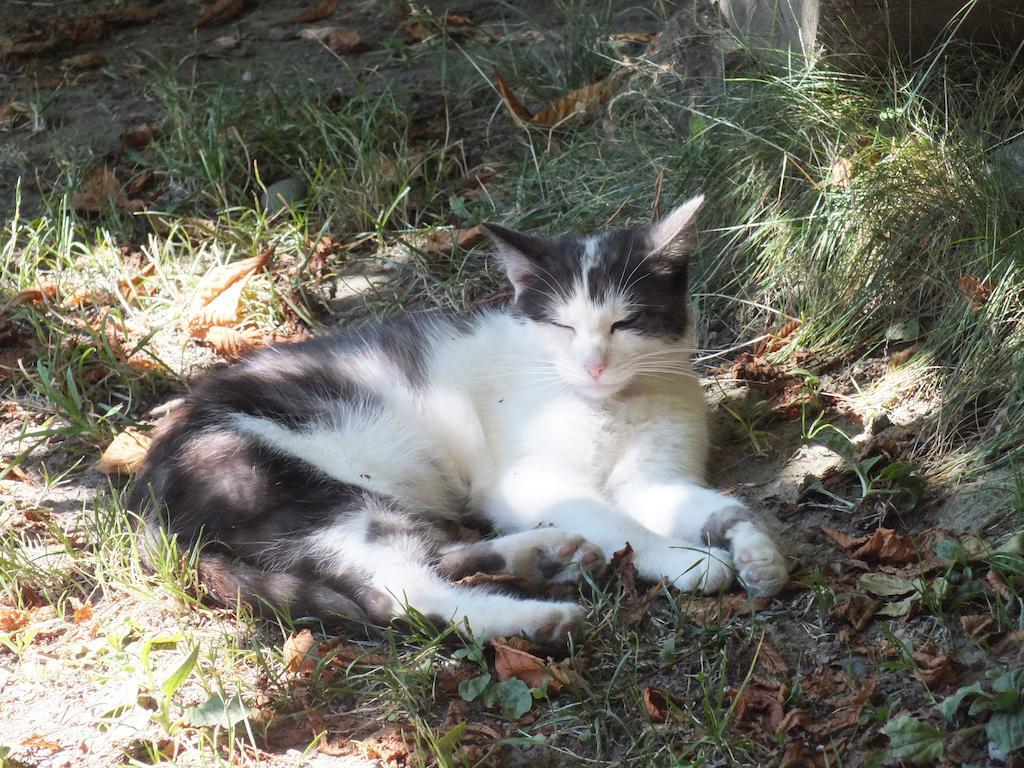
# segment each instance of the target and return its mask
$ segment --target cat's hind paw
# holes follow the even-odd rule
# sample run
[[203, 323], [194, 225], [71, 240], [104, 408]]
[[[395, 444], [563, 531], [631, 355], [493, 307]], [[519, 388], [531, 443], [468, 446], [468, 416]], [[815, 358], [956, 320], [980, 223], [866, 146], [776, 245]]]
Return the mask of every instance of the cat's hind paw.
[[750, 526], [748, 530], [737, 532], [732, 539], [733, 560], [740, 582], [751, 595], [757, 597], [770, 597], [779, 593], [787, 583], [789, 576], [785, 559], [770, 536], [759, 529]]
[[559, 532], [560, 536], [538, 550], [537, 566], [551, 584], [574, 583], [580, 581], [584, 573], [596, 578], [606, 570], [606, 561], [600, 549], [580, 535]]

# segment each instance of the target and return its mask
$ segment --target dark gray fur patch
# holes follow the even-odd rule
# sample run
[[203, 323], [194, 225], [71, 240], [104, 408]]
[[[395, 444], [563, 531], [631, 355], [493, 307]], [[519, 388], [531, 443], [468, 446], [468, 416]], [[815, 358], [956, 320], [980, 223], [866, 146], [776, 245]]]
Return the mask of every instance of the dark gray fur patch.
[[488, 541], [481, 541], [464, 546], [446, 553], [440, 557], [436, 569], [447, 578], [455, 581], [476, 573], [501, 573], [506, 567], [506, 558]]
[[701, 543], [724, 548], [728, 548], [730, 540], [729, 535], [733, 527], [742, 522], [752, 522], [755, 518], [751, 511], [740, 505], [725, 508], [717, 512], [706, 521], [700, 532], [700, 539]]

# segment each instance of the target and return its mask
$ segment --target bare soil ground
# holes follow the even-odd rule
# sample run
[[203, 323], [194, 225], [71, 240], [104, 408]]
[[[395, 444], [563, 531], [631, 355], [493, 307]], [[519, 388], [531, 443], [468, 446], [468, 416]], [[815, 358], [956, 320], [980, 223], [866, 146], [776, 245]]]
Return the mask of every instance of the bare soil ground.
[[[21, 386], [26, 370], [6, 361], [2, 467], [20, 463], [0, 481], [5, 602], [0, 611], [0, 764], [15, 766], [100, 766], [129, 763], [344, 766], [385, 765], [877, 765], [881, 764], [1020, 765], [1020, 755], [1002, 755], [986, 732], [964, 716], [941, 718], [937, 707], [960, 687], [1022, 664], [1017, 540], [996, 549], [1021, 523], [1013, 472], [1000, 472], [954, 490], [932, 484], [904, 459], [936, 404], [931, 394], [889, 396], [899, 344], [813, 377], [770, 366], [761, 354], [708, 351], [701, 370], [716, 416], [716, 451], [710, 479], [772, 514], [795, 567], [792, 587], [776, 600], [752, 601], [739, 593], [695, 599], [635, 584], [627, 558], [593, 595], [589, 633], [560, 661], [572, 682], [537, 686], [525, 713], [469, 695], [465, 682], [495, 672], [492, 648], [459, 655], [428, 637], [378, 642], [323, 639], [312, 670], [281, 646], [300, 629], [200, 605], [184, 555], [154, 582], [142, 572], [116, 504], [119, 486], [94, 468], [100, 447], [44, 440], [25, 459], [19, 437], [54, 412], [44, 393]], [[316, 21], [292, 22], [314, 2], [123, 3], [6, 1], [1, 5], [0, 218], [49, 216], [97, 165], [123, 163], [135, 150], [123, 138], [136, 126], [168, 126], [166, 80], [209, 94], [222, 87], [278, 97], [286, 111], [301, 89], [321, 93], [324, 104], [342, 104], [359, 94], [389, 91], [404, 95], [414, 152], [458, 137], [461, 166], [473, 175], [505, 163], [517, 133], [483, 70], [477, 87], [455, 94], [451, 85], [484, 65], [465, 49], [528, 50], [558, 60], [572, 40], [537, 31], [565, 24], [565, 11], [549, 3], [420, 2], [414, 15], [402, 2], [344, 1]], [[420, 277], [397, 241], [353, 253], [320, 283], [319, 323], [353, 322], [400, 302]], [[181, 377], [221, 356], [170, 329], [161, 356], [175, 364], [127, 406], [132, 418], [149, 425], [148, 409], [175, 393]], [[167, 175], [141, 196], [146, 209], [199, 218], [218, 208], [218, 192], [194, 196]], [[661, 28], [665, 7], [615, 3], [608, 16], [620, 32], [649, 33]], [[471, 303], [503, 299], [481, 266], [455, 281]], [[446, 12], [468, 21], [448, 30], [453, 46], [427, 56], [417, 47]], [[163, 236], [146, 216], [122, 221], [121, 245], [136, 245]], [[41, 355], [20, 316], [3, 341], [19, 359]], [[359, 35], [335, 50], [299, 32], [334, 26]], [[269, 155], [261, 165], [265, 185], [300, 173]], [[222, 141], [239, 157], [249, 153], [241, 135], [228, 133]], [[260, 190], [254, 183], [230, 205], [252, 208]], [[268, 278], [247, 301], [257, 303], [278, 286]], [[921, 727], [909, 738], [892, 726], [909, 718]], [[723, 347], [741, 340], [724, 327], [714, 332]], [[233, 718], [228, 703], [238, 694], [245, 713]], [[212, 6], [224, 13], [197, 27]], [[165, 296], [170, 305], [188, 300], [184, 292]], [[190, 707], [212, 707], [209, 721]], [[778, 341], [785, 328], [764, 329]], [[417, 292], [412, 307], [432, 298]]]

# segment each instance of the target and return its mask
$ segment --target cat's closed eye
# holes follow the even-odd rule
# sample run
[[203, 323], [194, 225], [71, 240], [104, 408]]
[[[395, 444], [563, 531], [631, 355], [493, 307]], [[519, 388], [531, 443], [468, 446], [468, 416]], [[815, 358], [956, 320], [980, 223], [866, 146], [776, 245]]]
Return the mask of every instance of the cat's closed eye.
[[634, 326], [641, 317], [640, 313], [637, 313], [622, 320], [613, 323], [610, 330], [612, 334], [618, 330], [625, 330]]
[[575, 328], [571, 326], [560, 323], [553, 321], [549, 321], [550, 324], [556, 327], [567, 330], [575, 334]]

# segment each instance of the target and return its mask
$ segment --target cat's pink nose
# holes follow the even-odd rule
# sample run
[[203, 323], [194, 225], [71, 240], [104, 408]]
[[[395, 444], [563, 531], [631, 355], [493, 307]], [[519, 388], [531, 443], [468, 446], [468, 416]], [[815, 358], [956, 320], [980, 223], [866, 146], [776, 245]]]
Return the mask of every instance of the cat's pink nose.
[[602, 361], [594, 363], [589, 363], [584, 366], [587, 371], [595, 381], [599, 379], [602, 374], [607, 368], [607, 364]]

